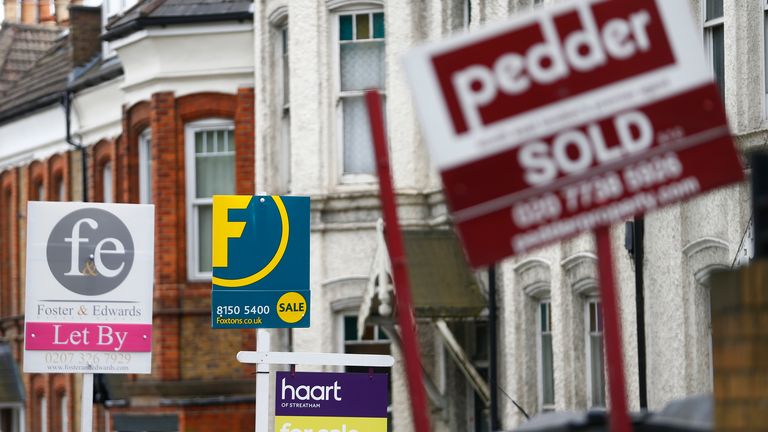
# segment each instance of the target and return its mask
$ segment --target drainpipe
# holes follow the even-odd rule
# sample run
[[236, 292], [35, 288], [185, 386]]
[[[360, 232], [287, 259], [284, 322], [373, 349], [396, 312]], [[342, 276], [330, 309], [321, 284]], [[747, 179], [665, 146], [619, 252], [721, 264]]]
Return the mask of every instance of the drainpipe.
[[641, 215], [634, 218], [633, 228], [635, 275], [635, 285], [637, 340], [638, 372], [639, 394], [639, 404], [641, 409], [647, 409], [647, 388], [646, 365], [645, 324], [644, 289], [644, 219]]
[[66, 141], [67, 143], [80, 151], [81, 158], [82, 182], [82, 202], [88, 202], [87, 175], [87, 156], [86, 147], [82, 145], [82, 143], [75, 141], [71, 133], [71, 116], [73, 92], [70, 90], [66, 90], [63, 96], [63, 103], [65, 111], [66, 135]]
[[496, 265], [492, 263], [488, 270], [489, 322], [489, 358], [490, 422], [491, 431], [497, 431], [501, 429], [498, 413], [498, 398], [496, 389], [497, 387], [498, 369], [497, 324], [498, 326], [497, 307]]

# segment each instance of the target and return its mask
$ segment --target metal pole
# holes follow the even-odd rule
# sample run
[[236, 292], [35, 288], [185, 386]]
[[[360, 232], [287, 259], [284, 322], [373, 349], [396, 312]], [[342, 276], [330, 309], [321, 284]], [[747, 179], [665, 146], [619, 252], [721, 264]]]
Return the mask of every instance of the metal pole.
[[392, 267], [397, 306], [397, 313], [403, 341], [403, 347], [415, 430], [419, 432], [430, 432], [429, 412], [421, 372], [421, 365], [411, 298], [411, 293], [402, 238], [400, 230], [390, 168], [387, 142], [379, 92], [375, 90], [367, 90], [365, 94], [377, 164], [383, 218], [385, 222], [385, 236]]
[[84, 373], [82, 376], [82, 386], [81, 409], [81, 432], [92, 432], [93, 428], [92, 426], [93, 420], [93, 373]]
[[[255, 432], [268, 432], [269, 426], [269, 364], [263, 363], [259, 363], [256, 367], [256, 389], [255, 412]], [[270, 352], [270, 335], [268, 331], [263, 329], [257, 329], [257, 352]]]
[[488, 319], [489, 332], [489, 375], [490, 405], [490, 427], [491, 431], [496, 431], [501, 429], [498, 412], [497, 376], [498, 372], [497, 353], [498, 349], [497, 344], [497, 306], [496, 267], [493, 263], [488, 270], [489, 320]]
[[627, 408], [621, 340], [621, 325], [618, 314], [616, 290], [611, 248], [609, 227], [604, 226], [595, 229], [599, 270], [599, 278], [601, 299], [604, 321], [605, 350], [610, 399], [610, 408], [609, 413], [611, 432], [627, 432], [632, 430], [629, 419]]

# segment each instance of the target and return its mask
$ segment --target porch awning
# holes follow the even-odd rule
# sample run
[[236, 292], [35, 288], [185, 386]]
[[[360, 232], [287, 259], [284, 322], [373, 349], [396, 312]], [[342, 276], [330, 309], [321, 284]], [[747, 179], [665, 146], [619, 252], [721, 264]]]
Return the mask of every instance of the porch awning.
[[[481, 290], [477, 279], [469, 267], [455, 233], [450, 229], [407, 229], [402, 231], [412, 295], [413, 305], [416, 317], [435, 318], [462, 318], [478, 316], [487, 305], [487, 301]], [[383, 233], [383, 222], [378, 221], [377, 246], [367, 288], [360, 311], [358, 328], [363, 330], [365, 321], [369, 317], [376, 316], [389, 317], [394, 309], [394, 290], [391, 277], [391, 266]]]

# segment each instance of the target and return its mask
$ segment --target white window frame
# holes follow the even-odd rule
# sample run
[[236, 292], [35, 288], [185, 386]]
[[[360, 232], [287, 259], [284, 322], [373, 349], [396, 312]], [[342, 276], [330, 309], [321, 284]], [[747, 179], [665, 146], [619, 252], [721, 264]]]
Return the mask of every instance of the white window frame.
[[150, 204], [153, 202], [152, 197], [152, 192], [151, 187], [152, 183], [151, 162], [151, 132], [150, 128], [146, 128], [139, 134], [137, 144], [138, 142], [139, 186], [139, 203], [144, 204]]
[[[724, 14], [720, 17], [711, 20], [707, 20], [707, 0], [701, 0], [701, 19], [702, 25], [706, 59], [714, 80], [715, 76], [713, 48], [713, 32], [710, 30], [718, 26], [723, 26], [724, 30]], [[719, 90], [725, 95], [725, 88]], [[722, 47], [725, 51], [725, 46]]]
[[[337, 174], [341, 184], [346, 185], [372, 184], [377, 181], [377, 174], [345, 174], [344, 169], [344, 159], [345, 155], [344, 140], [343, 99], [357, 96], [362, 97], [365, 91], [341, 91], [341, 69], [340, 46], [341, 48], [339, 17], [343, 15], [384, 13], [385, 29], [387, 16], [382, 6], [371, 6], [365, 3], [364, 5], [340, 8], [331, 12], [331, 32], [333, 44], [333, 67], [334, 97], [336, 121], [336, 144], [338, 155], [335, 159], [338, 165]], [[385, 88], [379, 90], [383, 101], [386, 101], [386, 77], [385, 79]], [[384, 39], [386, 58], [386, 32]], [[383, 76], [387, 77], [386, 70]]]
[[[591, 372], [592, 361], [591, 348], [590, 318], [589, 313], [590, 304], [596, 303], [602, 307], [602, 302], [600, 298], [596, 296], [590, 296], [585, 299], [584, 306], [584, 325], [585, 355], [587, 400], [587, 404], [588, 408], [606, 408], [607, 402], [607, 397], [604, 406], [593, 405], [592, 373]], [[605, 345], [604, 320], [602, 333], [603, 341], [603, 374], [604, 382], [607, 386], [607, 377], [605, 374], [606, 361], [605, 356]]]
[[200, 243], [197, 234], [199, 226], [198, 214], [195, 208], [201, 205], [212, 205], [212, 198], [196, 198], [196, 182], [195, 147], [194, 136], [196, 132], [211, 130], [235, 129], [234, 120], [219, 118], [211, 118], [188, 123], [185, 126], [185, 161], [186, 167], [185, 171], [187, 226], [187, 275], [189, 281], [210, 281], [212, 277], [212, 272], [203, 272], [198, 268]]
[[[543, 354], [542, 339], [543, 333], [541, 327], [542, 318], [541, 315], [541, 307], [544, 303], [548, 305], [549, 320], [548, 321], [550, 327], [547, 333], [551, 336], [552, 332], [551, 324], [552, 320], [552, 304], [550, 298], [544, 298], [537, 303], [536, 322], [536, 329], [537, 367], [538, 371], [537, 375], [538, 395], [538, 400], [539, 412], [551, 411], [555, 411], [555, 404], [547, 405], [544, 404], [544, 385]], [[554, 357], [553, 359], [552, 372], [554, 378]], [[554, 343], [553, 346], [553, 351], [552, 355], [554, 356]]]

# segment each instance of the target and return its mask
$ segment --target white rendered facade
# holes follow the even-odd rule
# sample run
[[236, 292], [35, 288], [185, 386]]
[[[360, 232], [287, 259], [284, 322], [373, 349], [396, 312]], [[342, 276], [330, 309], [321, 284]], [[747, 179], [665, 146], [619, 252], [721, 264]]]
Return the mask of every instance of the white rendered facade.
[[[401, 68], [400, 55], [418, 43], [438, 39], [533, 8], [534, 1], [430, 0], [426, 1], [260, 0], [255, 3], [255, 59], [257, 190], [312, 196], [311, 271], [312, 327], [292, 332], [292, 349], [299, 351], [343, 350], [343, 315], [357, 312], [373, 264], [379, 213], [378, 186], [371, 178], [348, 181], [343, 174], [339, 103], [339, 15], [359, 11], [384, 13], [386, 115], [394, 179], [402, 224], [408, 227], [443, 226], [447, 221], [439, 177], [429, 163]], [[747, 183], [731, 186], [646, 216], [644, 274], [647, 408], [659, 409], [673, 399], [711, 391], [707, 276], [713, 269], [730, 267], [737, 253], [751, 214]], [[583, 410], [609, 401], [595, 387], [606, 380], [595, 375], [593, 344], [599, 343], [601, 330], [590, 310], [599, 300], [595, 247], [590, 235], [583, 236], [499, 263], [497, 270], [499, 293], [499, 387], [531, 414], [540, 412], [543, 399], [542, 350], [541, 304], [545, 302], [552, 321], [543, 332], [551, 336], [555, 410]], [[722, 23], [724, 34], [725, 103], [737, 147], [742, 154], [764, 146], [767, 139], [764, 0], [724, 0]], [[427, 320], [420, 325], [424, 366], [447, 401], [443, 409], [433, 406], [432, 421], [436, 430], [474, 430], [472, 392], [434, 337], [434, 330]], [[619, 223], [612, 230], [614, 261], [619, 292], [626, 385], [630, 410], [640, 409], [634, 265], [624, 247], [625, 226]], [[393, 430], [411, 430], [403, 364], [393, 344], [398, 363], [393, 370]], [[503, 392], [499, 391], [502, 428], [511, 429], [524, 419]], [[694, 0], [690, 7], [705, 36], [702, 5]], [[290, 167], [290, 180], [284, 180], [285, 167]], [[289, 100], [282, 99], [287, 84]], [[284, 73], [286, 50], [288, 73]]]

